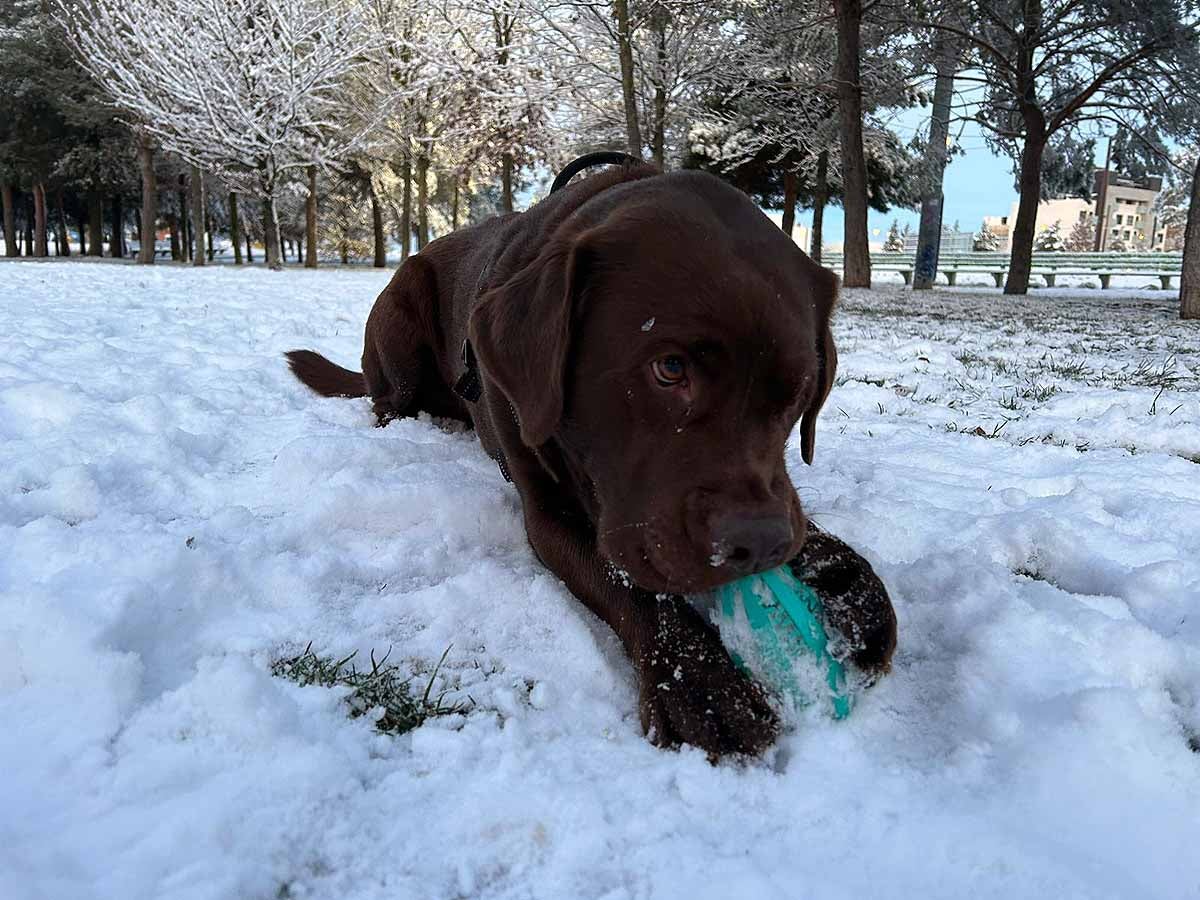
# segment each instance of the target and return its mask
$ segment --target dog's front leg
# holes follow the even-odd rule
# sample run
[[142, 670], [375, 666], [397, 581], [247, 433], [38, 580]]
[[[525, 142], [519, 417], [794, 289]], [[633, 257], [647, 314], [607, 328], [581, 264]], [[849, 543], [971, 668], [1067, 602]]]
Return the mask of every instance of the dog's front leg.
[[704, 749], [712, 758], [728, 753], [757, 753], [769, 746], [778, 732], [778, 721], [761, 688], [736, 668], [714, 629], [680, 596], [654, 595], [622, 582], [598, 552], [592, 530], [573, 516], [556, 514], [552, 503], [539, 503], [523, 490], [527, 534], [537, 555], [589, 609], [612, 627], [632, 660], [639, 679], [639, 707], [642, 726], [650, 740], [661, 747], [687, 743]]

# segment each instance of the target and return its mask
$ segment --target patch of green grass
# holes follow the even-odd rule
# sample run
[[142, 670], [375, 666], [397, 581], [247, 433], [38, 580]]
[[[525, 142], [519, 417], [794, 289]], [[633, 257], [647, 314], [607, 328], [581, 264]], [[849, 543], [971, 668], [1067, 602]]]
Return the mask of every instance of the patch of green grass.
[[1042, 371], [1053, 373], [1061, 377], [1079, 380], [1086, 378], [1092, 371], [1084, 359], [1076, 357], [1063, 360], [1057, 360], [1047, 352], [1039, 362]]
[[429, 718], [464, 713], [470, 706], [464, 702], [444, 703], [446, 691], [432, 697], [433, 684], [450, 648], [448, 647], [431, 673], [420, 696], [413, 694], [413, 675], [403, 675], [399, 667], [386, 663], [391, 650], [377, 661], [372, 650], [370, 657], [370, 670], [359, 671], [353, 662], [358, 651], [340, 659], [313, 653], [311, 641], [302, 654], [278, 659], [270, 666], [273, 675], [291, 680], [302, 686], [315, 685], [328, 688], [338, 687], [350, 689], [345, 701], [349, 709], [350, 719], [370, 714], [377, 715], [375, 726], [378, 731], [397, 736], [418, 727]]
[[996, 373], [1002, 376], [1011, 376], [1019, 374], [1019, 368], [1015, 360], [1002, 357], [989, 357], [989, 362]]
[[1031, 400], [1037, 403], [1042, 403], [1061, 392], [1061, 388], [1054, 384], [1044, 385], [1037, 382], [1033, 382], [1019, 389], [1018, 394], [1021, 398]]

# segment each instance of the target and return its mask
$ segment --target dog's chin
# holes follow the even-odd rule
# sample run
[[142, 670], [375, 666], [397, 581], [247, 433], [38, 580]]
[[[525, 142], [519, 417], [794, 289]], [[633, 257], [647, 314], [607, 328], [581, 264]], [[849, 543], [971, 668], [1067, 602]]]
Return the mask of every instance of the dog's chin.
[[700, 594], [714, 589], [735, 580], [738, 576], [723, 566], [712, 566], [708, 560], [699, 560], [683, 565], [672, 565], [666, 560], [657, 557], [649, 547], [631, 547], [611, 555], [605, 554], [615, 568], [628, 578], [632, 585], [652, 594]]

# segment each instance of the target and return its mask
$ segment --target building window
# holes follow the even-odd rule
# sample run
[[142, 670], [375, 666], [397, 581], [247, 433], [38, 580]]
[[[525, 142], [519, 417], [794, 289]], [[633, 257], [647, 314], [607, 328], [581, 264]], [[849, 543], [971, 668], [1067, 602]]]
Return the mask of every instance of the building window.
[[1123, 224], [1123, 216], [1119, 214], [1116, 217], [1116, 224], [1120, 225]]

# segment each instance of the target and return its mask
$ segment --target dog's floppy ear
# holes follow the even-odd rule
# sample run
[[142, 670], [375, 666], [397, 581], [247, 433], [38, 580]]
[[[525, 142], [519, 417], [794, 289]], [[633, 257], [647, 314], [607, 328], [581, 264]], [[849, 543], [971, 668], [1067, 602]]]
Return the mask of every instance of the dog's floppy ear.
[[839, 279], [827, 269], [819, 268], [814, 277], [813, 294], [815, 319], [817, 331], [816, 348], [818, 363], [818, 378], [817, 389], [811, 402], [802, 415], [801, 426], [801, 452], [805, 463], [811, 465], [814, 457], [816, 424], [819, 413], [833, 386], [837, 365], [837, 354], [831, 330], [831, 321], [838, 293]]
[[467, 333], [485, 376], [497, 385], [517, 412], [522, 441], [533, 449], [545, 443], [555, 431], [563, 413], [566, 371], [574, 315], [576, 284], [582, 270], [583, 251], [580, 242], [562, 238], [549, 243], [537, 257], [500, 286], [485, 293], [471, 314]]

